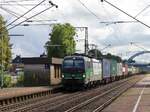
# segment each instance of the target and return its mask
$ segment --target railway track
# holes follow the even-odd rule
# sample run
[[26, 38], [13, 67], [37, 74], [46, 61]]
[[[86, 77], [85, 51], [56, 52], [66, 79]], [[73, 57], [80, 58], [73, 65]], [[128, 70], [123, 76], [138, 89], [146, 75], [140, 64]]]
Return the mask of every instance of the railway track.
[[[110, 90], [110, 88], [106, 90], [99, 92], [96, 94], [95, 94], [94, 90], [92, 94], [86, 96], [86, 98], [81, 98], [81, 96], [78, 100], [74, 99], [74, 101], [64, 105], [64, 104], [60, 106], [57, 106], [57, 108], [55, 107], [47, 109], [45, 112], [65, 112], [63, 111], [70, 112], [76, 111], [81, 112], [86, 112], [84, 111], [88, 112], [89, 110], [93, 111], [95, 111], [91, 109], [94, 107], [93, 101], [95, 104], [95, 105], [99, 104], [94, 102], [96, 101], [100, 101], [100, 100], [105, 102], [106, 101], [105, 97], [106, 97], [108, 93], [110, 93], [108, 96], [110, 100], [110, 97], [111, 99], [112, 95], [110, 95], [111, 94], [113, 94], [114, 97], [114, 94], [115, 95], [112, 88], [123, 88], [124, 84], [125, 85], [129, 82], [131, 81], [131, 83], [132, 81], [131, 86], [135, 84], [138, 80], [139, 82], [139, 79], [129, 79], [125, 81], [123, 81], [123, 82], [119, 84], [119, 83], [114, 85]], [[89, 103], [90, 104], [93, 104], [91, 105], [90, 106], [89, 108]], [[128, 87], [124, 89], [130, 88]], [[102, 103], [103, 104], [101, 101], [100, 104]], [[120, 86], [121, 84], [122, 86]], [[120, 91], [119, 89], [118, 91]]]
[[86, 112], [84, 111], [89, 112], [97, 112], [101, 111], [101, 110], [115, 99], [121, 94], [125, 91], [132, 86], [133, 86], [134, 81], [130, 82], [127, 82], [125, 86], [124, 87], [124, 83], [120, 85], [105, 92], [101, 94], [87, 100], [65, 111], [66, 112]]
[[[0, 107], [0, 112], [6, 112], [11, 111], [9, 112], [17, 111], [18, 108], [20, 111], [19, 112], [24, 110], [24, 108], [23, 110], [24, 106], [29, 105], [34, 105], [38, 103], [38, 102], [42, 103], [43, 101], [45, 103], [49, 101], [49, 100], [52, 101], [68, 98], [67, 97], [74, 94], [75, 95], [80, 93], [75, 93], [71, 94], [71, 93], [66, 94], [62, 93], [55, 93], [57, 94], [52, 94], [48, 96], [38, 98], [32, 99], [26, 101], [13, 104], [12, 104], [5, 106]], [[19, 109], [21, 108], [22, 110]]]
[[[138, 76], [134, 76], [127, 79], [122, 80], [111, 83], [100, 87], [85, 91], [81, 91], [73, 93], [64, 93], [66, 94], [60, 93], [54, 94], [40, 99], [36, 99], [29, 101], [23, 102], [19, 104], [15, 104], [3, 107], [0, 108], [0, 111], [7, 112], [58, 112], [67, 111], [65, 112], [79, 111], [81, 112], [81, 110], [83, 111], [87, 109], [87, 110], [89, 109], [85, 107], [90, 107], [90, 105], [92, 102], [96, 102], [94, 103], [95, 105], [98, 103], [95, 103], [101, 101], [102, 98], [105, 102], [106, 104], [102, 103], [99, 103], [105, 105], [103, 106], [98, 106], [95, 111], [96, 112], [100, 110], [103, 107], [109, 102], [106, 101], [106, 99], [113, 100], [116, 98], [116, 94], [117, 96], [119, 92], [117, 92], [117, 90], [120, 91], [120, 94], [128, 88], [135, 82], [135, 78]], [[123, 88], [123, 85], [128, 82], [130, 82], [130, 84], [128, 84], [129, 87]], [[108, 98], [103, 98], [101, 97], [104, 96]], [[141, 78], [136, 79], [136, 81], [137, 81]], [[113, 92], [111, 91], [116, 90], [116, 92]], [[119, 89], [120, 86], [123, 89]], [[115, 96], [115, 97], [112, 97], [112, 95]], [[3, 108], [7, 108], [6, 110]], [[116, 85], [119, 85], [119, 87], [118, 86]], [[116, 88], [113, 88], [114, 87]]]

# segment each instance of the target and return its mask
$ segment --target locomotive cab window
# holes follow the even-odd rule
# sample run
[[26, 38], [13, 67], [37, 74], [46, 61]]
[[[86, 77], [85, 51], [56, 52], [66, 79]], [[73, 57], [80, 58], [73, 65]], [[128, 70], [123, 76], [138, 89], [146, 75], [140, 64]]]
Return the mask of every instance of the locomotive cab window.
[[84, 72], [84, 68], [85, 68], [84, 64], [84, 60], [82, 59], [65, 59], [63, 63], [63, 72], [74, 72], [72, 73], [77, 72], [75, 73], [80, 72]]
[[69, 59], [68, 59], [64, 61], [63, 66], [64, 68], [68, 68], [73, 67], [73, 60]]
[[84, 61], [82, 60], [75, 60], [74, 62], [74, 66], [77, 68], [84, 68]]

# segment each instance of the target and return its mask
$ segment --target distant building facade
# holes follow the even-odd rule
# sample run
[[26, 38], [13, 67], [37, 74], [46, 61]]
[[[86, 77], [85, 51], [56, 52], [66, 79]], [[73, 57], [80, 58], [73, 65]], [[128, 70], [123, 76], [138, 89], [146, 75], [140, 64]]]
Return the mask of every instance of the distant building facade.
[[[39, 57], [21, 57], [23, 58], [16, 57], [13, 61], [13, 65], [15, 65], [17, 64], [17, 68], [21, 65], [23, 65], [24, 77], [24, 86], [42, 86], [57, 85], [61, 83], [61, 71], [62, 59], [58, 58], [52, 58], [50, 59], [46, 57], [48, 56], [42, 55]], [[18, 63], [16, 63], [17, 61]]]
[[[10, 72], [12, 72], [12, 76], [13, 75], [19, 75], [20, 72], [23, 72], [24, 68], [24, 64], [23, 63], [20, 55], [17, 55], [15, 59], [12, 60], [12, 69], [11, 67]], [[15, 74], [13, 74], [13, 73], [14, 73]]]

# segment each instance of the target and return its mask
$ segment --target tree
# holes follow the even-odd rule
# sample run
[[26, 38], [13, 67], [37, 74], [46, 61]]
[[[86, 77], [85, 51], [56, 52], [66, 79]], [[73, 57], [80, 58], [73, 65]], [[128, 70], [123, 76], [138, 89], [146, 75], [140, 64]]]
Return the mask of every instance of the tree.
[[118, 56], [115, 56], [115, 58], [117, 61], [118, 62], [122, 62], [122, 58]]
[[111, 59], [112, 58], [112, 54], [108, 53], [107, 55], [103, 55], [104, 59], [105, 58]]
[[1, 66], [3, 62], [3, 66], [5, 70], [7, 70], [10, 64], [11, 56], [11, 46], [9, 40], [10, 42], [10, 39], [8, 35], [8, 31], [5, 24], [6, 23], [1, 15], [0, 16], [0, 55], [1, 53], [0, 58]]
[[52, 58], [50, 57], [61, 57], [61, 58], [65, 56], [65, 55], [69, 55], [75, 53], [75, 41], [73, 37], [74, 37], [75, 33], [75, 28], [73, 26], [68, 23], [64, 24], [58, 24], [54, 25], [54, 26], [50, 35], [49, 41], [46, 42], [45, 46], [48, 56], [48, 57]]
[[24, 74], [22, 73], [21, 72], [17, 78], [17, 86], [23, 86], [24, 82]]
[[98, 59], [102, 58], [102, 53], [97, 49], [93, 49], [89, 51], [88, 54], [90, 56], [94, 57]]
[[7, 87], [11, 87], [12, 85], [12, 80], [10, 75], [5, 74], [4, 77], [4, 85], [2, 86]]
[[118, 63], [122, 62], [122, 61], [121, 57], [114, 55], [113, 55], [109, 53], [107, 55], [103, 55], [104, 58], [113, 59], [117, 61]]

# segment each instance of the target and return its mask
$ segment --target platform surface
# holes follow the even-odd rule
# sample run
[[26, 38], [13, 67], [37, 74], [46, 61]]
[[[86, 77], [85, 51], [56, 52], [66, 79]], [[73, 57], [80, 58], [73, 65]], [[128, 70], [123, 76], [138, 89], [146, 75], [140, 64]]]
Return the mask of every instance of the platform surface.
[[0, 89], [0, 100], [6, 99], [10, 98], [15, 97], [26, 95], [27, 95], [40, 92], [51, 90], [60, 86], [47, 87], [49, 86], [44, 86], [42, 87], [25, 87], [11, 88], [6, 88]]
[[145, 76], [142, 80], [137, 83], [131, 88], [124, 93], [113, 102], [101, 112], [150, 112], [150, 74], [147, 75], [145, 75]]

